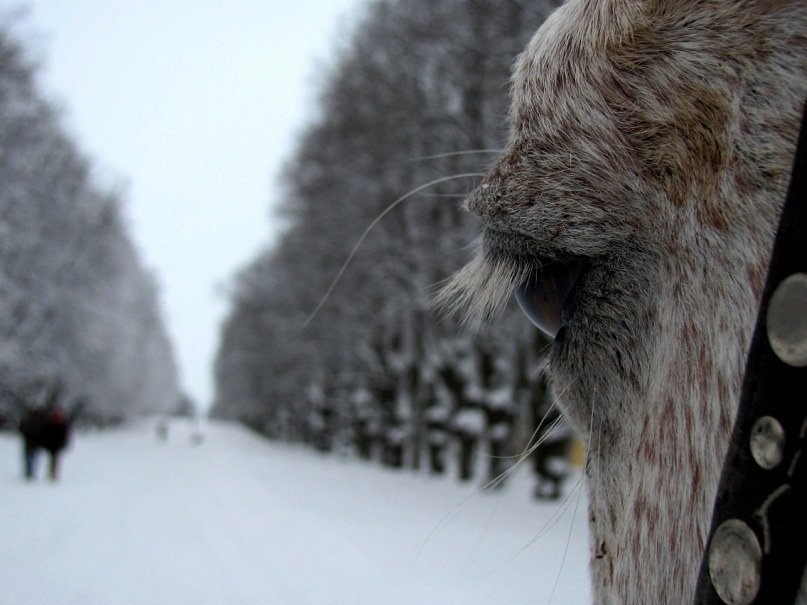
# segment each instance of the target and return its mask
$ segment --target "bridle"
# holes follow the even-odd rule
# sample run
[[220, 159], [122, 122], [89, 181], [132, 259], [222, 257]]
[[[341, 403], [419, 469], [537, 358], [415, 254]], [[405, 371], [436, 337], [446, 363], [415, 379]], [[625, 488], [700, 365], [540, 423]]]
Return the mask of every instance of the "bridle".
[[805, 107], [790, 184], [773, 249], [766, 283], [748, 358], [738, 412], [718, 488], [710, 531], [701, 566], [694, 602], [699, 605], [724, 604], [737, 605], [794, 603], [807, 564], [807, 111]]

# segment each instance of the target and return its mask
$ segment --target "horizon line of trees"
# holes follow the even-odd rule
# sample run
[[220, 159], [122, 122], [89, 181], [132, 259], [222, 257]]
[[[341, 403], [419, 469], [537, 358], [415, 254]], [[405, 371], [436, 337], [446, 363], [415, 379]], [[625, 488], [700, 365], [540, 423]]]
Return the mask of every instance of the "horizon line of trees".
[[174, 354], [159, 312], [157, 283], [151, 273], [143, 267], [121, 214], [122, 202], [118, 193], [100, 188], [93, 180], [91, 165], [62, 126], [59, 113], [42, 94], [37, 83], [37, 68], [23, 42], [15, 35], [12, 19], [0, 19], [0, 232], [0, 425], [14, 425], [26, 408], [40, 406], [56, 388], [65, 395], [62, 404], [72, 408], [81, 402], [83, 419], [100, 425], [137, 413], [173, 411], [181, 402]]
[[[326, 75], [317, 117], [302, 135], [283, 177], [280, 214], [289, 226], [275, 246], [262, 252], [236, 276], [216, 360], [213, 417], [240, 420], [270, 438], [302, 443], [326, 452], [346, 452], [393, 467], [455, 473], [462, 479], [496, 480], [536, 438], [548, 440], [534, 455], [539, 495], [555, 495], [562, 469], [553, 468], [549, 458], [563, 458], [569, 435], [558, 423], [540, 366], [548, 343], [510, 308], [491, 328], [472, 335], [453, 319], [439, 316], [431, 304], [436, 285], [463, 264], [479, 226], [459, 205], [506, 141], [507, 90], [512, 61], [557, 3], [551, 0], [375, 0], [368, 3], [362, 20]], [[370, 224], [374, 225], [316, 316], [306, 321]], [[418, 188], [417, 194], [391, 208], [389, 204]]]

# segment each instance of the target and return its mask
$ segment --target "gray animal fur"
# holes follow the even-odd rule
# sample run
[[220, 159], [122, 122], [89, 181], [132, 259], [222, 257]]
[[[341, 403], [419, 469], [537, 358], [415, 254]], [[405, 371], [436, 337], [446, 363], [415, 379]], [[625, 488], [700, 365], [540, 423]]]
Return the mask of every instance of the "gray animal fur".
[[567, 326], [552, 350], [549, 368], [561, 406], [583, 437], [587, 437], [592, 590], [597, 603], [686, 603], [692, 597], [721, 466], [734, 418], [744, 365], [794, 153], [802, 105], [807, 94], [807, 3], [802, 0], [569, 0], [545, 22], [516, 63], [513, 80], [510, 141], [500, 160], [468, 202], [468, 208], [480, 218], [485, 232], [477, 257], [454, 277], [441, 295], [477, 319], [486, 319], [504, 304], [515, 286], [548, 262], [584, 258], [585, 270], [571, 298]]

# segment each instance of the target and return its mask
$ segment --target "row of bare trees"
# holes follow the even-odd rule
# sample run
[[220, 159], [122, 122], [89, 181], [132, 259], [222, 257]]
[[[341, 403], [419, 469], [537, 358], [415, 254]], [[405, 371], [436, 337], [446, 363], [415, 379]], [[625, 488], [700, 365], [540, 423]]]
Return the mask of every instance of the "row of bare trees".
[[13, 24], [0, 23], [0, 419], [12, 423], [25, 407], [35, 406], [56, 387], [68, 397], [67, 406], [82, 402], [85, 417], [104, 422], [138, 412], [170, 410], [180, 399], [172, 349], [158, 311], [157, 292], [154, 279], [142, 266], [122, 221], [119, 196], [94, 185], [91, 166], [62, 127], [58, 113], [38, 90], [35, 65], [29, 60], [23, 43], [15, 36]]
[[[459, 205], [505, 142], [504, 122], [510, 67], [516, 55], [554, 5], [550, 0], [377, 0], [368, 4], [363, 20], [328, 72], [321, 98], [319, 116], [303, 134], [284, 176], [282, 215], [290, 226], [277, 246], [259, 255], [235, 280], [231, 309], [217, 357], [215, 416], [242, 420], [271, 437], [305, 442], [322, 450], [349, 450], [392, 466], [427, 467], [437, 474], [450, 469], [464, 479], [498, 477], [526, 445], [551, 406], [539, 365], [547, 343], [510, 310], [490, 331], [472, 334], [433, 309], [434, 288], [465, 261], [477, 226]], [[362, 243], [315, 317], [306, 323], [358, 241]], [[557, 455], [565, 442], [560, 430], [555, 435]], [[544, 469], [545, 457], [535, 461]]]

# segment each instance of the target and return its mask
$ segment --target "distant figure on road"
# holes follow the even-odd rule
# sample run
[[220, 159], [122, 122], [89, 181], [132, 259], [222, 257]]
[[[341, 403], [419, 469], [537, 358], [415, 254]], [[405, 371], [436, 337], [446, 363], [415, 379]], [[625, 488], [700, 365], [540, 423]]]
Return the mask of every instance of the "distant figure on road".
[[33, 479], [36, 475], [38, 457], [40, 446], [40, 437], [45, 421], [45, 411], [42, 409], [31, 409], [26, 411], [20, 421], [19, 430], [23, 439], [23, 451], [24, 473], [25, 478], [29, 480]]
[[168, 440], [169, 428], [168, 420], [162, 417], [158, 422], [156, 426], [156, 433], [159, 441], [164, 442]]
[[193, 420], [193, 428], [191, 434], [191, 443], [197, 446], [202, 444], [204, 440], [204, 435], [201, 422], [198, 417]]
[[69, 440], [69, 421], [62, 407], [58, 404], [52, 403], [48, 407], [28, 410], [21, 419], [19, 429], [23, 439], [23, 451], [24, 473], [26, 479], [31, 480], [36, 477], [37, 463], [40, 448], [49, 453], [49, 479], [56, 481], [59, 476], [59, 460], [61, 452], [67, 445]]

